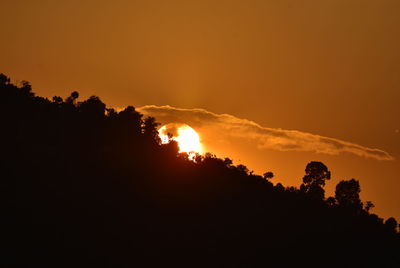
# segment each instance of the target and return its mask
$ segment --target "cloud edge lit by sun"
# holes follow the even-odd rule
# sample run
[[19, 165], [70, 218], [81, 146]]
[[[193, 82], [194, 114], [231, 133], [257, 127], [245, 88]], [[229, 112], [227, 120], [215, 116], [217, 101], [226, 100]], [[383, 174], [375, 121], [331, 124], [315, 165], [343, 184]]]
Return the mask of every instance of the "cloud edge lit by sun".
[[391, 161], [396, 160], [389, 153], [380, 149], [366, 147], [358, 144], [333, 138], [295, 130], [289, 130], [264, 127], [253, 121], [239, 118], [229, 114], [218, 114], [199, 108], [190, 109], [173, 107], [168, 105], [163, 106], [147, 105], [137, 109], [145, 115], [153, 116], [163, 124], [172, 123], [183, 123], [194, 127], [199, 126], [207, 126], [209, 129], [215, 127], [221, 130], [225, 138], [236, 137], [250, 139], [256, 141], [258, 149], [268, 149], [280, 151], [297, 151], [312, 152], [320, 154], [337, 155], [344, 153], [348, 153], [362, 157], [385, 161]]

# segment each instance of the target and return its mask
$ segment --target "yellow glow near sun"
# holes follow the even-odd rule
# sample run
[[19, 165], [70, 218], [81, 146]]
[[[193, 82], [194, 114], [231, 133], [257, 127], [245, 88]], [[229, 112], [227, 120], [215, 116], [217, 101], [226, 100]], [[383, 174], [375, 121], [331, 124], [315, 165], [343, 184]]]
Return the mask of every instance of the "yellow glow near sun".
[[159, 135], [163, 144], [168, 143], [168, 129], [173, 129], [174, 131], [170, 134], [174, 135], [171, 140], [175, 140], [178, 144], [179, 148], [179, 152], [194, 153], [202, 153], [202, 148], [199, 135], [194, 129], [187, 125], [174, 126], [165, 125], [159, 129]]

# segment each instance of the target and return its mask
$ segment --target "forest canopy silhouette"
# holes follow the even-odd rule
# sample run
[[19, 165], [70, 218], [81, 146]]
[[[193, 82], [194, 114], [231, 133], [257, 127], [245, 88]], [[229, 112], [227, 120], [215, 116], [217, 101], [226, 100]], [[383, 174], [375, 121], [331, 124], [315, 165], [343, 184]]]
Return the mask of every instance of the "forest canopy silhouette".
[[337, 184], [334, 197], [325, 196], [324, 186], [331, 177], [331, 170], [322, 162], [310, 161], [305, 168], [304, 178], [299, 178], [300, 187], [286, 187], [279, 183], [273, 183], [274, 172], [267, 171], [262, 175], [256, 175], [243, 165], [234, 165], [230, 158], [221, 159], [210, 153], [189, 159], [188, 153], [179, 153], [178, 144], [172, 140], [166, 144], [161, 143], [158, 133], [159, 124], [154, 117], [145, 117], [131, 105], [120, 111], [109, 108], [96, 95], [80, 101], [78, 92], [74, 91], [67, 97], [54, 96], [51, 100], [34, 95], [30, 84], [26, 80], [15, 86], [5, 74], [0, 74], [1, 140], [2, 186], [5, 190], [3, 255], [1, 261], [2, 266], [101, 267], [150, 267], [167, 266], [202, 267], [284, 267], [295, 266], [336, 267], [398, 267], [400, 243], [397, 222], [393, 217], [385, 220], [372, 213], [373, 203], [360, 200], [361, 183], [355, 179], [341, 181]]

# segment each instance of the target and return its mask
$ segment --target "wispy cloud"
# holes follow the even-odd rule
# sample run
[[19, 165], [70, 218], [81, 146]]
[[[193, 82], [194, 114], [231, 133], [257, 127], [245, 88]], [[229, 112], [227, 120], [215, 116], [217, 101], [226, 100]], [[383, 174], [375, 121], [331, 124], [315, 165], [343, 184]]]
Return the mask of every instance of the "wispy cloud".
[[160, 122], [164, 124], [171, 123], [184, 123], [196, 128], [214, 129], [223, 134], [228, 140], [230, 137], [243, 138], [255, 141], [259, 149], [269, 149], [281, 151], [301, 151], [335, 155], [343, 153], [350, 153], [358, 156], [380, 160], [395, 160], [390, 154], [382, 150], [374, 148], [370, 148], [342, 140], [294, 130], [287, 130], [263, 127], [252, 121], [238, 118], [232, 115], [226, 114], [216, 114], [203, 109], [187, 109], [168, 106], [162, 106], [148, 105], [137, 109], [145, 115], [154, 117]]

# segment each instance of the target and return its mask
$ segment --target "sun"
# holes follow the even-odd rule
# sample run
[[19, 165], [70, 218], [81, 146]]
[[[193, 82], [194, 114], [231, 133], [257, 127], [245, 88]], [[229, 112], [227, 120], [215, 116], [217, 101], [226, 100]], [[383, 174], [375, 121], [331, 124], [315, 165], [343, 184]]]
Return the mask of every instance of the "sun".
[[188, 125], [184, 124], [178, 124], [172, 123], [162, 126], [159, 130], [159, 136], [163, 144], [168, 143], [169, 141], [168, 133], [172, 134], [172, 140], [175, 140], [178, 144], [179, 148], [179, 152], [185, 152], [189, 154], [202, 153], [202, 146], [200, 141], [200, 137], [194, 129]]

